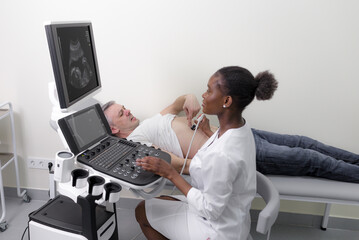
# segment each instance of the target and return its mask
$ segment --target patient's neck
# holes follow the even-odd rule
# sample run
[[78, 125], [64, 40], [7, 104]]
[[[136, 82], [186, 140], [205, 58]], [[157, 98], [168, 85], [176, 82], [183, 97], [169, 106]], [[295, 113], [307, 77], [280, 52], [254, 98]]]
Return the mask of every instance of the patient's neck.
[[131, 131], [127, 132], [119, 132], [116, 134], [114, 135], [117, 137], [122, 138], [126, 138], [133, 132]]

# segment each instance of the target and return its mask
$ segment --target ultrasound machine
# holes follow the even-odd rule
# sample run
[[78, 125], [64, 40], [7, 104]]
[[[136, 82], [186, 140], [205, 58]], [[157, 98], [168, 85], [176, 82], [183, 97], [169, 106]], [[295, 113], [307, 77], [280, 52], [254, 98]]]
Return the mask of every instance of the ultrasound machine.
[[[111, 131], [100, 105], [92, 97], [101, 90], [101, 85], [91, 22], [53, 22], [44, 24], [47, 37], [55, 81], [49, 84], [49, 94], [53, 107], [50, 122], [51, 127], [57, 132], [64, 145], [65, 149], [56, 153], [53, 176], [58, 194], [42, 207], [29, 215], [29, 240], [41, 239], [64, 240], [80, 239], [97, 240], [118, 239], [118, 232], [116, 210], [116, 202], [120, 201], [120, 192], [123, 188], [128, 189], [146, 199], [154, 197], [163, 189], [166, 180], [135, 165], [136, 159], [146, 156], [155, 156], [171, 162], [170, 155], [158, 149], [124, 139], [111, 136]], [[154, 189], [146, 192], [147, 187]]]

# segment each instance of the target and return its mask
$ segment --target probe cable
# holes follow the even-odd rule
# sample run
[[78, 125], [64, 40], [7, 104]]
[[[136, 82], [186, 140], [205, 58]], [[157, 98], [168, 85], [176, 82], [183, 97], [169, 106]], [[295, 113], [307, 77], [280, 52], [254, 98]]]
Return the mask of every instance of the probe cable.
[[[192, 138], [190, 142], [186, 156], [181, 170], [180, 173], [180, 175], [182, 175], [185, 167], [186, 165], [186, 164], [190, 150], [191, 149], [195, 134], [196, 134], [199, 124], [202, 120], [204, 116], [204, 114], [202, 114], [197, 120], [197, 122], [194, 132], [192, 136]], [[176, 186], [174, 186], [170, 195], [172, 195], [176, 188]]]

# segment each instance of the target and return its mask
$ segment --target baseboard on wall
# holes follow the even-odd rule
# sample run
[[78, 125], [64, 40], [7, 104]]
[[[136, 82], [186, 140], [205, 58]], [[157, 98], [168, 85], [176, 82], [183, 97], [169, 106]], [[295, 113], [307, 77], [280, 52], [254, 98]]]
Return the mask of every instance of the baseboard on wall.
[[[27, 195], [33, 200], [48, 201], [49, 199], [49, 191], [47, 190], [29, 189], [21, 188], [20, 190], [20, 194], [23, 190], [26, 190]], [[18, 197], [17, 192], [17, 188], [15, 187], [4, 187], [4, 195], [7, 197]]]
[[[322, 216], [305, 214], [282, 212], [280, 212], [277, 219], [275, 224], [286, 225], [290, 225], [303, 226], [313, 228], [321, 228]], [[328, 228], [341, 229], [356, 231], [359, 231], [359, 219], [353, 219], [334, 217], [330, 217]], [[26, 189], [28, 194], [33, 200], [49, 201], [49, 190]], [[126, 197], [121, 199], [117, 205], [117, 208], [126, 209], [134, 209], [137, 205], [143, 199], [127, 198]], [[6, 197], [17, 197], [17, 191], [15, 187], [5, 187], [4, 192]], [[251, 210], [251, 217], [253, 222], [257, 221], [260, 210]]]

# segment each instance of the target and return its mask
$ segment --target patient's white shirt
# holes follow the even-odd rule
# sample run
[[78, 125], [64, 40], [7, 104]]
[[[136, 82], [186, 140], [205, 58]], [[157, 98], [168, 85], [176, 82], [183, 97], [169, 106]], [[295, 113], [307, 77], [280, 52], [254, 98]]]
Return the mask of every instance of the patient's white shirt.
[[148, 146], [154, 145], [158, 147], [174, 154], [178, 156], [183, 156], [178, 139], [175, 133], [172, 129], [171, 125], [173, 118], [174, 120], [175, 115], [171, 114], [162, 115], [159, 113], [154, 116], [141, 122], [139, 126], [127, 137], [127, 140], [131, 140], [135, 142], [139, 142]]

